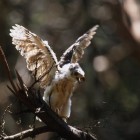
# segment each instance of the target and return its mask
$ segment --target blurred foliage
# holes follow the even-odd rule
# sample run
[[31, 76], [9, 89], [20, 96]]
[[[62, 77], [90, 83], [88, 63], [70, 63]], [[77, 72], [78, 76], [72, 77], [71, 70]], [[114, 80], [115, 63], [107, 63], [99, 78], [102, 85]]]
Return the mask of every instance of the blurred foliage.
[[[131, 32], [131, 26], [133, 22], [128, 13], [123, 8], [125, 5], [124, 1], [110, 0], [41, 0], [0, 0], [0, 44], [4, 50], [10, 65], [12, 72], [16, 66], [17, 70], [21, 71], [24, 81], [28, 83], [28, 77], [26, 70], [26, 65], [23, 59], [18, 57], [18, 53], [14, 48], [12, 44], [11, 39], [9, 36], [9, 30], [13, 24], [21, 24], [40, 36], [42, 38], [48, 40], [50, 45], [56, 53], [59, 59], [65, 49], [69, 46], [83, 33], [96, 24], [100, 25], [96, 35], [91, 44], [86, 50], [84, 57], [80, 63], [86, 73], [86, 81], [78, 87], [73, 97], [72, 112], [70, 120], [69, 118], [69, 123], [93, 133], [97, 136], [99, 140], [109, 140], [107, 139], [116, 140], [136, 140], [140, 139], [140, 63], [140, 46], [138, 38], [135, 38], [134, 33]], [[17, 112], [13, 115], [7, 114], [5, 117], [6, 121], [5, 126], [5, 131], [9, 134], [15, 133], [22, 129], [28, 128], [33, 122], [33, 115], [26, 113], [16, 113], [26, 109], [26, 108], [14, 98], [12, 94], [7, 90], [6, 85], [8, 84], [6, 75], [1, 64], [0, 67], [0, 115], [2, 116], [3, 112], [7, 105], [12, 104], [12, 112]], [[37, 136], [37, 140], [45, 139], [46, 134]], [[21, 120], [21, 124], [17, 124], [18, 120]], [[135, 1], [139, 7], [139, 3], [135, 0]], [[36, 125], [40, 125], [37, 121]], [[13, 79], [14, 77], [14, 72], [13, 73]]]

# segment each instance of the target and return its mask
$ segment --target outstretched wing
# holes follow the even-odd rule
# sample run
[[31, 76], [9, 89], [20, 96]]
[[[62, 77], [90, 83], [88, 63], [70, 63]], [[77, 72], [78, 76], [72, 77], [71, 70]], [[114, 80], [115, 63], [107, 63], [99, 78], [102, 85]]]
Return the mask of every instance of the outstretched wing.
[[10, 31], [10, 35], [12, 38], [12, 42], [20, 53], [26, 60], [27, 64], [27, 68], [32, 72], [36, 79], [37, 80], [39, 80], [40, 84], [40, 86], [45, 88], [51, 81], [57, 69], [56, 65], [57, 63], [57, 59], [55, 54], [48, 44], [48, 42], [46, 41], [44, 41], [35, 34], [31, 32], [27, 29], [22, 26], [16, 24]]
[[59, 62], [59, 66], [61, 67], [66, 64], [69, 63], [77, 63], [82, 57], [84, 53], [84, 49], [90, 45], [91, 41], [91, 40], [96, 33], [96, 31], [99, 26], [97, 25], [96, 25], [83, 35], [77, 39], [75, 43], [68, 48], [61, 57]]

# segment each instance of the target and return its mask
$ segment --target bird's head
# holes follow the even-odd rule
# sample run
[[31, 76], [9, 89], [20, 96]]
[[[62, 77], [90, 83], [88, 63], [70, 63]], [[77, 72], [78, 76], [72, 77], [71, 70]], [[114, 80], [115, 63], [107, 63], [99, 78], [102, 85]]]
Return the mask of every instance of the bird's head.
[[85, 73], [84, 72], [78, 63], [71, 63], [69, 67], [70, 75], [71, 73], [72, 78], [76, 79], [78, 83], [80, 83], [84, 81], [85, 81]]
[[78, 63], [67, 63], [69, 64], [65, 64], [61, 69], [59, 66], [59, 73], [60, 73], [69, 79], [71, 79], [75, 80], [79, 83], [83, 82], [84, 80], [85, 82], [85, 73], [84, 72]]

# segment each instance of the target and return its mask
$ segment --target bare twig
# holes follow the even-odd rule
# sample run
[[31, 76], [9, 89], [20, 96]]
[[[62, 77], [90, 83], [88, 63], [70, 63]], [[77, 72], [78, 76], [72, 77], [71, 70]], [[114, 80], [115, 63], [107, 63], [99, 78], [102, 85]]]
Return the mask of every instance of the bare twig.
[[33, 137], [39, 134], [51, 131], [52, 132], [52, 130], [51, 130], [46, 126], [41, 126], [43, 127], [36, 128], [32, 128], [21, 132], [14, 135], [8, 136], [6, 136], [2, 137], [1, 135], [0, 140], [16, 140], [23, 139], [29, 137]]
[[5, 116], [7, 112], [10, 112], [10, 109], [12, 105], [11, 103], [10, 105], [8, 105], [4, 111], [4, 112], [1, 119], [1, 127], [0, 125], [1, 129], [1, 135], [5, 136], [6, 135], [4, 130], [5, 128], [4, 129], [5, 125]]
[[7, 61], [3, 51], [0, 45], [0, 57], [2, 61], [5, 68], [7, 74], [10, 82], [12, 86], [14, 91], [17, 92], [16, 89], [16, 88], [13, 82], [10, 69]]
[[35, 80], [29, 88], [30, 89], [37, 83], [47, 74], [49, 74], [49, 73], [52, 69], [54, 66], [54, 62], [48, 71], [47, 71], [43, 74], [37, 79], [36, 80], [37, 68], [35, 70], [35, 76], [34, 74]]

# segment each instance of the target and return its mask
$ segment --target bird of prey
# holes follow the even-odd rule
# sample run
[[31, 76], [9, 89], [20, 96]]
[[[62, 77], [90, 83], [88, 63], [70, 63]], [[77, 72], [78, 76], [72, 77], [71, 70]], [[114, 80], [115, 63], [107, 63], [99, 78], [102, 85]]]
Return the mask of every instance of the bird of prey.
[[35, 78], [39, 81], [40, 87], [44, 88], [44, 94], [43, 98], [45, 102], [49, 105], [52, 110], [65, 120], [70, 117], [71, 109], [71, 98], [74, 90], [77, 84], [82, 82], [85, 78], [85, 74], [78, 62], [82, 57], [84, 53], [84, 49], [88, 47], [90, 45], [91, 41], [91, 40], [95, 34], [98, 27], [98, 25], [95, 26], [88, 31], [76, 40], [74, 44], [73, 44], [64, 52], [59, 61], [57, 59], [56, 55], [48, 44], [48, 41], [43, 40], [35, 34], [30, 31], [24, 27], [16, 24], [10, 31], [10, 35], [12, 38], [12, 42], [15, 46], [15, 47], [26, 60], [28, 70], [32, 72], [35, 76]]

